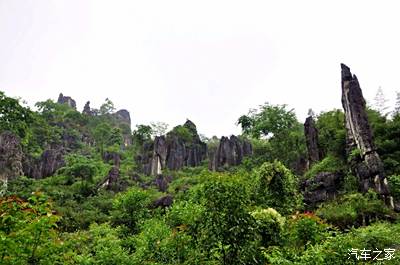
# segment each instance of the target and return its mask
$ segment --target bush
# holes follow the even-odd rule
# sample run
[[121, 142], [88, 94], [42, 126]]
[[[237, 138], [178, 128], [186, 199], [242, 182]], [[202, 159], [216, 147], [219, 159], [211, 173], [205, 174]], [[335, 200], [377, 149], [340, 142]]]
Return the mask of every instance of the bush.
[[64, 263], [71, 264], [92, 264], [117, 265], [131, 264], [131, 258], [127, 250], [123, 246], [123, 241], [118, 238], [119, 230], [111, 227], [107, 223], [99, 225], [95, 223], [90, 226], [89, 231], [78, 232], [66, 235], [65, 239], [64, 254]]
[[26, 201], [14, 196], [0, 198], [0, 264], [50, 264], [57, 259], [58, 245], [59, 241], [56, 222], [61, 218], [53, 213], [52, 206], [47, 197], [40, 193], [35, 193]]
[[266, 162], [255, 171], [256, 179], [256, 185], [254, 194], [257, 204], [265, 208], [271, 207], [284, 214], [290, 213], [302, 207], [302, 198], [298, 191], [298, 185], [296, 177], [279, 161], [275, 161], [272, 163]]
[[338, 227], [342, 229], [349, 228], [353, 226], [357, 226], [366, 225], [372, 222], [380, 219], [384, 219], [386, 215], [387, 215], [393, 212], [386, 206], [383, 201], [379, 199], [376, 193], [369, 191], [368, 193], [364, 194], [357, 193], [345, 195], [337, 200], [320, 205], [322, 206], [316, 211], [317, 215]]
[[264, 247], [275, 245], [280, 245], [282, 240], [282, 234], [285, 222], [285, 218], [280, 215], [275, 209], [271, 208], [265, 209], [257, 209], [251, 212], [252, 217], [255, 219], [256, 225], [258, 232], [261, 236], [261, 242]]
[[150, 207], [152, 202], [156, 196], [156, 193], [136, 187], [132, 187], [125, 192], [118, 194], [115, 198], [113, 202], [113, 210], [111, 213], [111, 220], [114, 225], [124, 225], [129, 231], [133, 233], [137, 232], [139, 227], [140, 223], [151, 216]]
[[344, 164], [340, 159], [333, 156], [329, 155], [319, 162], [315, 164], [305, 173], [304, 177], [308, 179], [311, 178], [315, 177], [318, 173], [325, 172], [330, 172], [334, 173], [336, 172], [340, 172], [344, 170]]
[[395, 200], [400, 200], [400, 175], [393, 175], [388, 177], [388, 181], [391, 195], [393, 196]]

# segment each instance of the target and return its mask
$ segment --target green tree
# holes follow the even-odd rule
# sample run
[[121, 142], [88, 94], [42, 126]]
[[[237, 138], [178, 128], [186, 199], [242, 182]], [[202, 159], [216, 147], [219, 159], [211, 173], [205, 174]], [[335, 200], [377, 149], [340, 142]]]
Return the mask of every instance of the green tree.
[[54, 253], [57, 252], [57, 241], [59, 241], [56, 222], [61, 218], [53, 213], [52, 206], [47, 197], [40, 193], [35, 193], [26, 201], [14, 196], [4, 197], [0, 199], [0, 264], [49, 264], [53, 262], [57, 259]]
[[29, 126], [32, 120], [32, 112], [27, 108], [22, 106], [17, 99], [7, 97], [4, 93], [0, 91], [0, 131], [8, 130], [13, 132], [17, 135], [22, 139], [26, 137], [29, 132]]
[[255, 225], [254, 221], [247, 208], [250, 202], [249, 195], [244, 186], [236, 181], [219, 178], [215, 178], [205, 183], [198, 191], [201, 204], [204, 208], [204, 214], [196, 229], [197, 238], [199, 246], [207, 253], [207, 257], [217, 261], [221, 264], [254, 264], [254, 261], [258, 259], [256, 251], [257, 247], [254, 240], [256, 236], [254, 229]]
[[346, 133], [345, 126], [344, 113], [340, 110], [331, 110], [333, 111], [324, 112], [320, 113], [317, 117], [316, 126], [318, 130], [319, 143], [323, 153], [326, 155], [332, 155], [340, 158], [345, 159], [346, 155]]
[[268, 142], [269, 151], [270, 155], [268, 160], [272, 161], [275, 159], [282, 161], [285, 165], [292, 168], [296, 168], [299, 160], [303, 157], [305, 157], [306, 148], [305, 147], [305, 140], [302, 125], [298, 122], [293, 109], [288, 110], [286, 105], [273, 105], [266, 103], [260, 106], [258, 110], [253, 109], [249, 111], [249, 115], [244, 115], [239, 118], [238, 123], [242, 128], [243, 133], [256, 139], [262, 139]]
[[108, 98], [106, 98], [104, 103], [101, 106], [99, 111], [101, 115], [104, 115], [111, 114], [115, 111], [115, 107], [113, 102]]
[[134, 144], [138, 146], [142, 146], [144, 142], [150, 141], [153, 133], [153, 130], [151, 126], [145, 125], [137, 125], [136, 128], [137, 129], [133, 131], [133, 140]]

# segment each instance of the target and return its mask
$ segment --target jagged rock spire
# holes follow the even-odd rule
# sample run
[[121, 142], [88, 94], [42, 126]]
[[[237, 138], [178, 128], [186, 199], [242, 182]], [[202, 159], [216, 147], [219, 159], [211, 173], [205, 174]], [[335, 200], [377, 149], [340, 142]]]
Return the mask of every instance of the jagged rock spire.
[[304, 133], [305, 135], [308, 154], [308, 164], [309, 168], [313, 163], [319, 162], [322, 156], [319, 148], [318, 131], [315, 125], [315, 124], [314, 120], [312, 116], [308, 116], [304, 124]]
[[[374, 145], [371, 129], [368, 120], [366, 109], [366, 104], [357, 77], [351, 73], [350, 68], [341, 63], [342, 103], [345, 114], [346, 140], [347, 144], [347, 151], [349, 155], [353, 151], [352, 168], [358, 178], [361, 191], [365, 192], [371, 188], [384, 197], [388, 203], [390, 199], [388, 187], [384, 172], [383, 165]], [[394, 203], [390, 202], [391, 206]]]

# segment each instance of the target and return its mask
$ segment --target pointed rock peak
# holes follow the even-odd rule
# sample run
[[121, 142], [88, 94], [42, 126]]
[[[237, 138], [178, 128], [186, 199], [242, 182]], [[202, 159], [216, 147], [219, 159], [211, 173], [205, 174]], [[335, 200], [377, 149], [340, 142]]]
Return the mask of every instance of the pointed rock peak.
[[91, 115], [92, 113], [90, 106], [90, 101], [87, 101], [85, 105], [84, 106], [82, 113], [84, 114]]
[[192, 131], [197, 133], [197, 128], [195, 124], [191, 121], [188, 119], [187, 119], [183, 126], [191, 130]]
[[342, 63], [341, 66], [342, 71], [341, 72], [342, 77], [342, 81], [348, 81], [352, 79], [352, 74], [349, 67]]

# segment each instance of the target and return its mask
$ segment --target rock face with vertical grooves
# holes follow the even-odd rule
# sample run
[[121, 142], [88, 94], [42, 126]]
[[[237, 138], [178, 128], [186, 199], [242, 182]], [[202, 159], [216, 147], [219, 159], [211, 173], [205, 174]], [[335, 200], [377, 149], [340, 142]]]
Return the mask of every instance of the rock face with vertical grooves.
[[65, 165], [64, 157], [66, 153], [66, 151], [62, 146], [49, 149], [46, 149], [39, 158], [34, 158], [29, 156], [25, 156], [23, 160], [23, 171], [25, 175], [33, 178], [38, 179], [45, 178], [53, 175], [57, 170]]
[[236, 136], [232, 135], [230, 138], [223, 136], [220, 140], [219, 144], [216, 150], [210, 150], [209, 155], [209, 169], [215, 171], [221, 170], [228, 167], [239, 165], [242, 161], [245, 156], [252, 155], [252, 146], [250, 142], [244, 139], [240, 139]]
[[74, 101], [71, 97], [65, 96], [61, 93], [60, 93], [58, 98], [57, 103], [62, 104], [66, 104], [70, 107], [76, 110], [76, 104], [75, 99]]
[[318, 131], [315, 125], [315, 124], [314, 120], [312, 116], [308, 116], [304, 124], [304, 131], [306, 142], [307, 149], [308, 153], [308, 167], [311, 167], [311, 165], [319, 161], [322, 157], [319, 147], [318, 135]]
[[191, 167], [199, 166], [202, 161], [206, 158], [207, 151], [207, 147], [205, 143], [201, 141], [195, 124], [188, 119], [183, 126], [177, 126], [165, 136], [161, 136], [155, 137], [154, 141], [150, 143], [146, 143], [143, 148], [143, 153], [139, 158], [140, 161], [143, 167], [143, 172], [148, 175], [161, 175], [163, 169], [167, 168], [171, 170], [178, 170], [186, 166]]
[[347, 151], [349, 153], [357, 149], [360, 154], [356, 156], [352, 161], [352, 168], [359, 180], [360, 188], [362, 192], [366, 192], [371, 188], [387, 199], [389, 199], [389, 191], [384, 172], [383, 165], [374, 145], [372, 133], [368, 120], [366, 109], [366, 104], [357, 77], [351, 73], [349, 67], [341, 63], [342, 95], [342, 103], [345, 114], [346, 137]]
[[6, 182], [10, 179], [15, 178], [23, 174], [23, 170], [22, 164], [23, 154], [19, 138], [12, 133], [7, 131], [5, 131], [0, 134], [0, 181]]

